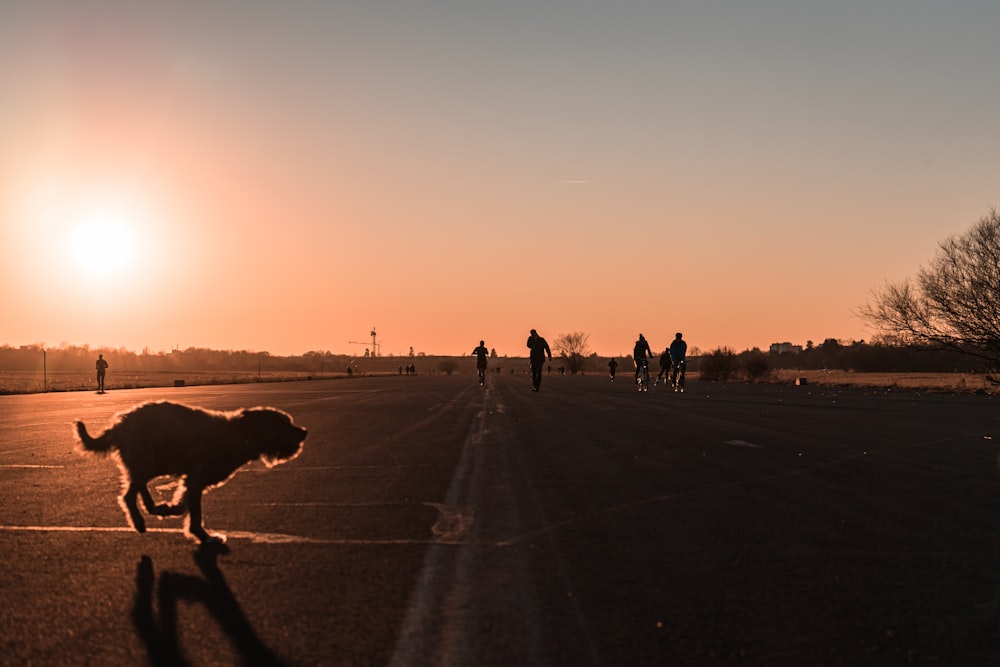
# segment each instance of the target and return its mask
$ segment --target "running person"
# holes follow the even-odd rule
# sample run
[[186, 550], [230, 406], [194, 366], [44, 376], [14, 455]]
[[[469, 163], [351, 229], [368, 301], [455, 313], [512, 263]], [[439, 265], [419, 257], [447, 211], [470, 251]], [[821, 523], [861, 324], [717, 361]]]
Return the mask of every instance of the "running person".
[[536, 330], [532, 329], [527, 340], [527, 346], [530, 350], [530, 355], [529, 360], [532, 378], [532, 391], [539, 391], [546, 354], [550, 363], [552, 359], [551, 351], [547, 342], [544, 338], [538, 335]]
[[481, 340], [478, 347], [473, 350], [472, 354], [477, 356], [477, 368], [480, 385], [484, 385], [485, 377], [487, 366], [488, 351], [483, 340]]
[[108, 362], [103, 358], [103, 354], [99, 354], [99, 358], [96, 362], [96, 373], [98, 392], [102, 394], [105, 393], [105, 381], [106, 371], [109, 366]]
[[662, 377], [666, 383], [670, 381], [669, 373], [671, 366], [670, 350], [669, 347], [664, 349], [659, 358], [659, 371], [657, 377], [654, 381], [654, 387]]
[[616, 359], [612, 358], [608, 363], [610, 375], [611, 382], [614, 382], [615, 378], [616, 371], [618, 364]]

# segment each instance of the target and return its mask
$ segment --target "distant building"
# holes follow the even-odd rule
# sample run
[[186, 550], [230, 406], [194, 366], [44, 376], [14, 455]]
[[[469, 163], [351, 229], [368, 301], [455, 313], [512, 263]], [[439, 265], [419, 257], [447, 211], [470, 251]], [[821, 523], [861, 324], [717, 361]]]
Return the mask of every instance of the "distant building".
[[781, 343], [774, 343], [770, 345], [769, 350], [770, 354], [786, 354], [784, 353], [798, 354], [803, 351], [803, 347], [800, 345], [794, 345], [789, 342], [783, 342]]

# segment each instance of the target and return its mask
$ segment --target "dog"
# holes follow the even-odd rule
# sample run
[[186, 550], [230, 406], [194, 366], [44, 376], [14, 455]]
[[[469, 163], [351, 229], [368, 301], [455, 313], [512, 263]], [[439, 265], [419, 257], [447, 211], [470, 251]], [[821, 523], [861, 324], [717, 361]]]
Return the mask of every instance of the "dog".
[[[230, 412], [219, 412], [167, 401], [145, 403], [117, 415], [112, 425], [96, 438], [89, 435], [83, 422], [76, 421], [76, 434], [80, 448], [85, 453], [116, 456], [122, 472], [122, 493], [119, 502], [132, 526], [139, 533], [146, 532], [146, 524], [137, 504], [137, 496], [141, 496], [147, 513], [156, 516], [185, 516], [185, 534], [203, 544], [225, 542], [224, 534], [210, 535], [205, 529], [202, 516], [202, 497], [205, 492], [227, 482], [241, 466], [259, 458], [269, 467], [294, 459], [301, 451], [307, 432], [305, 428], [294, 424], [289, 413], [270, 407], [246, 408]], [[180, 477], [180, 483], [171, 504], [155, 503], [146, 485], [154, 478], [165, 475]]]

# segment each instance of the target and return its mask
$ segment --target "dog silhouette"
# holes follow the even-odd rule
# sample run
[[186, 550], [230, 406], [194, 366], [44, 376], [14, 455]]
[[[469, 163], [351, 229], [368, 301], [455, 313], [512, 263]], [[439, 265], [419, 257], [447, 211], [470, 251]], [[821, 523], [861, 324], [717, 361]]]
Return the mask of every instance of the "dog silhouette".
[[[270, 407], [245, 408], [230, 412], [219, 412], [167, 401], [141, 404], [116, 416], [112, 424], [99, 436], [91, 437], [82, 421], [76, 422], [76, 435], [84, 452], [116, 456], [122, 472], [122, 494], [119, 501], [136, 532], [145, 533], [146, 525], [137, 503], [137, 497], [141, 496], [147, 513], [157, 516], [185, 516], [185, 533], [202, 543], [225, 541], [225, 535], [211, 535], [205, 530], [202, 513], [202, 497], [205, 492], [227, 482], [241, 466], [259, 458], [269, 467], [295, 458], [300, 452], [307, 434], [306, 429], [294, 424], [289, 413]], [[171, 504], [155, 503], [147, 486], [153, 478], [166, 475], [179, 477], [180, 484]]]

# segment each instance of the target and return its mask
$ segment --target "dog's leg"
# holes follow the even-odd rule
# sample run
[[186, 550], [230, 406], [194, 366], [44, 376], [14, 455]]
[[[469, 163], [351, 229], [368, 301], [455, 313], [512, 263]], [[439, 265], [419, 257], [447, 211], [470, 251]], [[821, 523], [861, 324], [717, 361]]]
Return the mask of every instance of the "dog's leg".
[[142, 493], [149, 495], [144, 483], [142, 483], [132, 480], [126, 490], [121, 499], [122, 503], [133, 526], [138, 533], [146, 533], [146, 526], [145, 521], [138, 508], [137, 503], [137, 494]]
[[199, 486], [193, 487], [189, 485], [185, 495], [188, 508], [188, 515], [187, 530], [188, 534], [198, 539], [201, 544], [216, 543], [221, 543], [225, 542], [225, 535], [210, 535], [205, 529], [203, 524], [202, 509], [202, 503], [203, 489]]
[[148, 490], [148, 486], [144, 485], [139, 489], [139, 493], [142, 498], [145, 508], [149, 514], [162, 517], [169, 516], [181, 516], [185, 510], [183, 503], [171, 504], [162, 503], [156, 504]]

